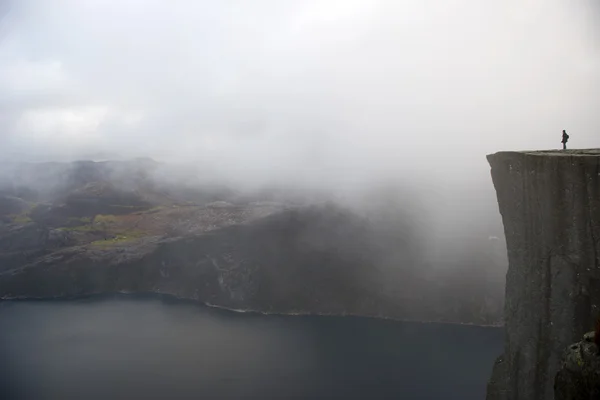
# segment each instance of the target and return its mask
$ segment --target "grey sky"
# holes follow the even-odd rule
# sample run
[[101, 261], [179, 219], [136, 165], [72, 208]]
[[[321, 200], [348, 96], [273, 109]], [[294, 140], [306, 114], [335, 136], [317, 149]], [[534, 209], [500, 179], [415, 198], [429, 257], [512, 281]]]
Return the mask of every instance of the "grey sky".
[[125, 0], [14, 0], [0, 27], [0, 157], [32, 155], [40, 159], [76, 157], [105, 152], [123, 155], [147, 155], [166, 160], [191, 161], [246, 180], [268, 176], [308, 181], [334, 182], [342, 178], [401, 177], [421, 173], [466, 180], [489, 176], [484, 154], [504, 149], [558, 148], [562, 129], [569, 130], [574, 148], [600, 146], [600, 10], [593, 0], [387, 0], [201, 0], [191, 1]]

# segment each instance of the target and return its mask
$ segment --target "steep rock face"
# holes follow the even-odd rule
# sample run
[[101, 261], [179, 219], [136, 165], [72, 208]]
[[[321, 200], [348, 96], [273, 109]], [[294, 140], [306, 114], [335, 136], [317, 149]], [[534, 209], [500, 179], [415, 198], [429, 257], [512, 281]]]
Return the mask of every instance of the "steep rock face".
[[502, 152], [487, 156], [505, 230], [509, 263], [506, 282], [505, 311], [505, 325], [506, 329], [505, 352], [495, 367], [488, 392], [488, 399], [540, 400], [553, 398], [553, 382], [564, 349], [589, 330], [598, 314], [600, 305], [600, 150], [570, 150], [570, 151]]
[[[336, 209], [314, 208], [291, 210], [275, 214], [249, 224], [234, 225], [200, 235], [173, 238], [147, 237], [133, 244], [104, 246], [78, 246], [55, 252], [32, 263], [0, 274], [0, 297], [50, 297], [71, 296], [110, 292], [158, 292], [232, 308], [291, 313], [300, 312], [314, 312], [338, 314], [385, 315], [403, 315], [400, 306], [377, 298], [380, 294], [372, 281], [382, 281], [377, 270], [365, 266], [379, 263], [381, 255], [376, 244], [371, 241], [363, 220]], [[380, 306], [374, 307], [377, 299]]]
[[92, 219], [75, 219], [72, 226], [54, 227], [36, 223], [0, 225], [0, 298], [54, 298], [118, 292], [167, 294], [229, 308], [278, 313], [348, 314], [418, 320], [490, 324], [499, 321], [499, 307], [486, 305], [479, 295], [479, 286], [487, 287], [484, 277], [477, 277], [472, 283], [478, 290], [440, 277], [440, 273], [434, 271], [436, 283], [419, 274], [411, 264], [415, 258], [411, 241], [397, 240], [392, 246], [383, 239], [369, 219], [332, 204], [295, 207], [256, 204], [238, 207], [219, 202], [202, 207], [168, 207], [125, 215], [98, 215]]

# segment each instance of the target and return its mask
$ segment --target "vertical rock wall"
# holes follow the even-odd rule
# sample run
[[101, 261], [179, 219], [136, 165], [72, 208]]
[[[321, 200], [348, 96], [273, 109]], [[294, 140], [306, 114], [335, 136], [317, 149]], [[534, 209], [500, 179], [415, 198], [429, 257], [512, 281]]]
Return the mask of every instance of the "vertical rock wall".
[[505, 325], [505, 352], [496, 363], [488, 390], [487, 399], [553, 400], [553, 382], [564, 349], [592, 328], [594, 319], [600, 315], [600, 150], [568, 150], [570, 151], [501, 152], [488, 156], [506, 237], [509, 265], [506, 282]]

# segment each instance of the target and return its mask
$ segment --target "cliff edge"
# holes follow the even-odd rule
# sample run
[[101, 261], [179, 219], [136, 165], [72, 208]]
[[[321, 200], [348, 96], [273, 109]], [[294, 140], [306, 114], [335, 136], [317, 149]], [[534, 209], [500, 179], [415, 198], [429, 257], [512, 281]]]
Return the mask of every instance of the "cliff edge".
[[553, 383], [565, 348], [589, 331], [599, 313], [600, 301], [600, 149], [581, 150], [517, 152], [500, 152], [487, 156], [505, 231], [509, 264], [506, 280], [505, 315], [505, 352], [496, 361], [488, 389], [487, 399], [547, 400], [554, 398]]

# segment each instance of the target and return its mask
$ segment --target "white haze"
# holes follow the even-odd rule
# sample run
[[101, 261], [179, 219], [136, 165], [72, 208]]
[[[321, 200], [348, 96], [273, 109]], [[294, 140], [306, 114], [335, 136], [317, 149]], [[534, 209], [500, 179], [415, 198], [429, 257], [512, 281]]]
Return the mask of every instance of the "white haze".
[[275, 181], [351, 193], [392, 181], [416, 190], [413, 202], [427, 207], [428, 219], [437, 219], [444, 235], [459, 227], [488, 223], [468, 215], [497, 215], [485, 153], [511, 149], [559, 148], [562, 128], [571, 134], [570, 146], [582, 148], [600, 145], [600, 6], [593, 0], [253, 0], [191, 1], [125, 0], [11, 0], [2, 2], [0, 33], [0, 157], [5, 160], [61, 160], [147, 156], [167, 162], [184, 162], [229, 181], [252, 187]]

